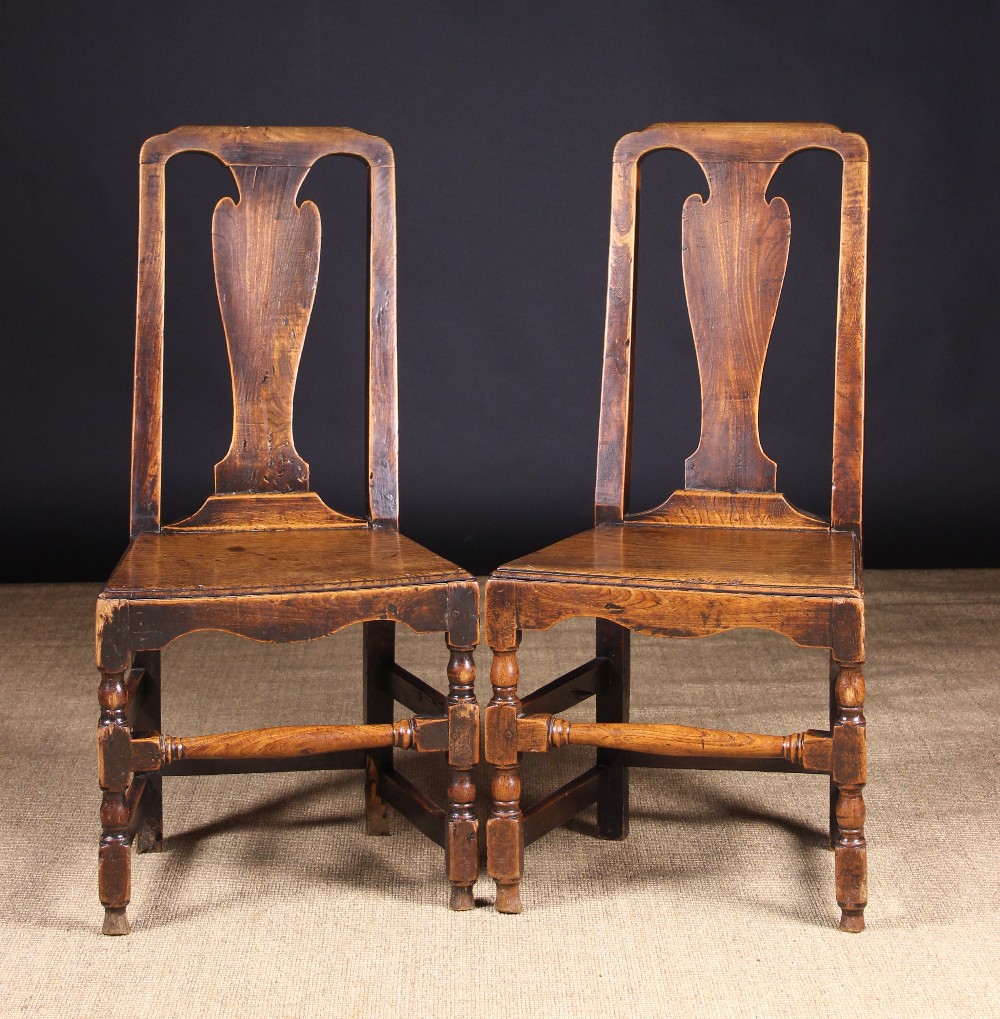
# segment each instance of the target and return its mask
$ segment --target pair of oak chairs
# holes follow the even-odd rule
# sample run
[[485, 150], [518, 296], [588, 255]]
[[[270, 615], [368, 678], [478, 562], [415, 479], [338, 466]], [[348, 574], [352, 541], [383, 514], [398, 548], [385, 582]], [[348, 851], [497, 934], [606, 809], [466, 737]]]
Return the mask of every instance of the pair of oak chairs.
[[[474, 577], [402, 536], [398, 529], [395, 212], [393, 151], [384, 140], [349, 129], [184, 127], [148, 140], [141, 152], [138, 301], [134, 399], [130, 545], [97, 601], [100, 817], [99, 886], [106, 935], [129, 933], [130, 850], [153, 851], [162, 845], [162, 779], [169, 775], [354, 768], [364, 771], [366, 832], [385, 835], [390, 805], [443, 847], [453, 909], [471, 909], [480, 856], [474, 777], [482, 742], [491, 773], [492, 809], [486, 824], [486, 858], [499, 912], [519, 912], [524, 846], [596, 803], [599, 835], [620, 840], [628, 833], [629, 768], [639, 766], [808, 772], [830, 777], [830, 829], [842, 930], [861, 931], [867, 895], [863, 789], [865, 783], [864, 634], [860, 545], [868, 159], [864, 139], [824, 124], [707, 124], [660, 124], [622, 138], [614, 152], [609, 275], [594, 528], [497, 569], [487, 584], [483, 616], [494, 690], [481, 728], [472, 654], [480, 639], [479, 587]], [[758, 441], [758, 406], [763, 367], [789, 251], [790, 219], [785, 199], [765, 195], [777, 167], [799, 149], [832, 149], [843, 161], [831, 507], [828, 520], [797, 511], [776, 489], [776, 468]], [[321, 221], [315, 204], [295, 199], [312, 164], [330, 154], [348, 154], [368, 164], [370, 203], [368, 359], [368, 516], [354, 519], [329, 509], [309, 487], [309, 470], [292, 443], [292, 394], [318, 278]], [[231, 169], [240, 200], [221, 199], [211, 224], [216, 281], [232, 371], [234, 426], [231, 448], [215, 469], [215, 492], [193, 516], [168, 526], [160, 515], [164, 298], [165, 165], [173, 155], [190, 150], [210, 153]], [[629, 514], [634, 288], [640, 161], [657, 149], [679, 149], [696, 159], [710, 184], [709, 200], [693, 194], [682, 206], [683, 273], [703, 395], [700, 444], [686, 462], [685, 486], [655, 509]], [[287, 726], [208, 735], [170, 736], [160, 730], [160, 654], [165, 645], [191, 631], [214, 629], [273, 643], [314, 639], [362, 623], [364, 724]], [[759, 627], [830, 652], [830, 728], [782, 736], [629, 722], [630, 633], [697, 638], [737, 627]], [[523, 629], [545, 629], [572, 615], [596, 619], [595, 657], [521, 699], [516, 649]], [[596, 747], [596, 766], [525, 810], [520, 805], [519, 758], [568, 745]], [[444, 635], [449, 650], [447, 696], [395, 662], [395, 624]], [[393, 769], [394, 749], [447, 755], [447, 802], [442, 806]], [[557, 714], [593, 695], [596, 722], [568, 721]], [[414, 714], [395, 720], [396, 702]]]

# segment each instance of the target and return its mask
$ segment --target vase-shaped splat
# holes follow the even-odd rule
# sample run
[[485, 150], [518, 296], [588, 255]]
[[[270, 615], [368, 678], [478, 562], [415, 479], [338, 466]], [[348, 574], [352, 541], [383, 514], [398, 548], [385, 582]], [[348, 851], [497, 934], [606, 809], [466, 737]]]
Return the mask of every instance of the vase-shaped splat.
[[298, 208], [294, 199], [308, 168], [293, 166], [231, 166], [241, 191], [238, 205], [227, 197], [218, 203], [213, 220], [213, 248], [217, 288], [229, 353], [233, 383], [234, 424], [231, 448], [215, 470], [216, 492], [286, 492], [308, 489], [308, 466], [294, 448], [292, 425], [294, 387], [317, 284], [320, 247], [320, 217], [316, 206], [308, 201]]
[[778, 164], [763, 162], [720, 162], [703, 164], [711, 189], [707, 203], [697, 194], [688, 198], [684, 206], [682, 259], [686, 294], [699, 367], [702, 404], [701, 438], [698, 448], [686, 462], [685, 487], [736, 492], [775, 491], [776, 466], [761, 449], [758, 426], [758, 408], [764, 361], [784, 278], [789, 248], [790, 222], [788, 206], [780, 196], [768, 203], [764, 192]]

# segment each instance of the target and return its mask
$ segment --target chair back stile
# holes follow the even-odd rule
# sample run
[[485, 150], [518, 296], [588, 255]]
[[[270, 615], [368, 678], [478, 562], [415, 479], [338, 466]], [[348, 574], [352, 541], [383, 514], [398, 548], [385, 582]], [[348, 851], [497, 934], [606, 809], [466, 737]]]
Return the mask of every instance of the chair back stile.
[[321, 229], [319, 211], [312, 202], [295, 203], [299, 188], [316, 160], [338, 153], [362, 159], [369, 167], [368, 472], [368, 525], [398, 528], [398, 428], [396, 348], [396, 242], [394, 164], [391, 147], [380, 138], [345, 128], [242, 128], [186, 127], [149, 139], [140, 156], [139, 253], [132, 461], [131, 537], [161, 529], [162, 428], [165, 246], [165, 162], [185, 150], [212, 154], [231, 170], [239, 188], [239, 203], [225, 196], [216, 207], [211, 225], [216, 281], [232, 372], [234, 421], [231, 449], [215, 468], [215, 496], [189, 521], [223, 527], [228, 514], [259, 523], [271, 514], [293, 527], [296, 516], [328, 526], [356, 526], [365, 522], [330, 511], [314, 496], [268, 501], [269, 496], [309, 492], [309, 467], [296, 452], [291, 429], [294, 386], [318, 278]]
[[[608, 288], [595, 504], [595, 523], [698, 524], [720, 526], [828, 527], [860, 534], [863, 439], [863, 400], [868, 153], [864, 139], [823, 124], [742, 125], [660, 124], [624, 137], [615, 147]], [[776, 467], [760, 447], [758, 409], [764, 361], [785, 273], [790, 238], [790, 214], [783, 197], [767, 201], [766, 190], [777, 168], [793, 153], [813, 148], [833, 150], [843, 159], [831, 508], [829, 522], [795, 510], [776, 490]], [[641, 159], [658, 149], [678, 149], [696, 159], [710, 186], [708, 201], [694, 194], [684, 202], [682, 221], [682, 260], [686, 293], [701, 382], [701, 436], [698, 448], [685, 463], [685, 488], [655, 509], [628, 515], [634, 367], [634, 277]]]

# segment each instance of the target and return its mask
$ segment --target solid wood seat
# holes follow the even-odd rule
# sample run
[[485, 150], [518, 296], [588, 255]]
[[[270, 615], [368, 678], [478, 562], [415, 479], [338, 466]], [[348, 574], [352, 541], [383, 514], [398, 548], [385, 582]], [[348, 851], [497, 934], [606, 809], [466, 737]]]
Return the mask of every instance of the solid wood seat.
[[[843, 930], [861, 931], [866, 900], [864, 657], [864, 608], [861, 571], [861, 490], [868, 161], [865, 140], [826, 124], [659, 124], [621, 139], [615, 149], [603, 376], [593, 528], [497, 568], [486, 585], [485, 630], [493, 654], [492, 695], [484, 726], [486, 760], [492, 767], [492, 811], [487, 826], [487, 858], [499, 912], [519, 912], [525, 846], [595, 803], [599, 833], [605, 839], [626, 837], [630, 766], [792, 771], [827, 776], [830, 782], [830, 839], [835, 851], [836, 890]], [[774, 173], [788, 156], [807, 148], [832, 149], [843, 161], [831, 500], [828, 518], [794, 509], [777, 489], [777, 467], [760, 446], [758, 415], [763, 369], [789, 253], [791, 213], [783, 197], [767, 197]], [[684, 486], [655, 509], [628, 513], [635, 346], [633, 325], [640, 161], [657, 149], [677, 149], [695, 158], [710, 185], [708, 198], [691, 194], [681, 211], [684, 284], [701, 384], [701, 433], [698, 447], [685, 461]], [[667, 638], [705, 637], [738, 627], [775, 630], [801, 646], [829, 649], [829, 727], [776, 735], [629, 722], [631, 630]], [[522, 630], [544, 630], [573, 615], [595, 618], [595, 657], [521, 697], [517, 651]], [[596, 766], [522, 810], [519, 759], [525, 753], [549, 753], [568, 745], [596, 747]], [[596, 721], [571, 721], [556, 714], [594, 696]]]
[[[381, 139], [346, 128], [185, 127], [147, 140], [140, 158], [140, 223], [132, 462], [131, 543], [97, 601], [96, 661], [101, 672], [98, 775], [102, 795], [98, 880], [107, 934], [129, 933], [131, 846], [146, 852], [162, 845], [162, 781], [165, 776], [315, 769], [358, 769], [364, 773], [364, 808], [368, 835], [389, 835], [389, 805], [444, 849], [453, 909], [470, 909], [479, 865], [473, 773], [479, 753], [479, 716], [474, 689], [479, 589], [474, 577], [404, 537], [398, 531], [395, 196], [393, 150]], [[309, 466], [295, 450], [292, 426], [293, 392], [319, 275], [320, 212], [312, 202], [297, 203], [298, 190], [315, 161], [333, 153], [362, 159], [368, 166], [370, 225], [368, 327], [368, 513], [361, 519], [328, 508], [309, 487]], [[211, 153], [232, 171], [240, 199], [221, 198], [211, 220], [216, 284], [231, 368], [234, 425], [230, 449], [215, 466], [215, 491], [195, 514], [168, 526], [160, 521], [164, 320], [165, 164], [185, 150]], [[281, 642], [319, 638], [353, 624], [363, 625], [363, 724], [285, 726], [179, 737], [162, 732], [160, 712], [161, 648], [195, 630], [219, 630], [260, 641]], [[444, 635], [449, 651], [447, 696], [395, 662], [395, 624]], [[445, 806], [395, 772], [393, 749], [446, 755], [449, 779]], [[397, 720], [396, 702], [417, 714]]]
[[468, 574], [392, 529], [303, 528], [291, 530], [212, 532], [205, 533], [176, 531], [140, 535], [130, 546], [110, 578], [101, 597], [108, 599], [218, 597], [381, 588], [468, 581]]
[[692, 589], [737, 593], [779, 593], [807, 591], [819, 595], [859, 596], [859, 547], [854, 534], [825, 530], [778, 530], [677, 526], [644, 526], [626, 523], [604, 525], [563, 540], [498, 568], [493, 576], [526, 582], [571, 581], [576, 580], [629, 587]]

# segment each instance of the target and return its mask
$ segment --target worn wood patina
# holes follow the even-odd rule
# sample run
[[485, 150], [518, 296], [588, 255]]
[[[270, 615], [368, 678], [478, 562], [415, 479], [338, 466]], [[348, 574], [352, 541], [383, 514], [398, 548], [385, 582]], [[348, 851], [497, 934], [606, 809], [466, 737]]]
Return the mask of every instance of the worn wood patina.
[[[97, 602], [96, 654], [100, 671], [99, 783], [103, 793], [98, 872], [107, 935], [129, 933], [130, 849], [154, 850], [161, 846], [163, 776], [281, 770], [356, 768], [363, 771], [368, 834], [389, 834], [388, 804], [444, 848], [453, 909], [470, 909], [479, 865], [473, 770], [478, 761], [479, 731], [472, 652], [479, 640], [479, 589], [473, 577], [398, 533], [395, 202], [393, 152], [381, 138], [344, 128], [185, 127], [147, 140], [140, 158], [139, 260], [132, 460], [131, 542]], [[294, 388], [318, 280], [321, 224], [317, 206], [295, 201], [303, 180], [316, 160], [335, 153], [362, 159], [369, 169], [370, 227], [368, 350], [368, 514], [350, 518], [326, 506], [310, 488], [308, 466], [295, 450], [292, 427]], [[215, 276], [232, 371], [233, 433], [230, 449], [215, 468], [215, 492], [194, 515], [173, 524], [161, 524], [165, 167], [171, 157], [185, 151], [209, 152], [230, 168], [239, 186], [239, 202], [223, 197], [211, 222]], [[194, 630], [216, 629], [260, 641], [281, 642], [315, 639], [356, 623], [363, 624], [364, 724], [288, 726], [218, 734], [175, 736], [162, 733], [160, 713], [160, 649]], [[420, 632], [442, 632], [450, 649], [447, 696], [395, 664], [395, 623]], [[450, 773], [446, 807], [413, 786], [393, 769], [393, 748], [446, 754]], [[419, 713], [394, 722], [396, 701]]]
[[[518, 913], [525, 846], [596, 802], [600, 835], [622, 839], [628, 831], [628, 768], [634, 766], [790, 771], [827, 775], [831, 784], [830, 829], [842, 930], [861, 931], [867, 895], [863, 788], [865, 783], [864, 616], [861, 569], [861, 519], [868, 156], [865, 140], [826, 124], [680, 124], [658, 124], [620, 140], [614, 154], [608, 294], [595, 502], [595, 528], [498, 568], [487, 585], [484, 631], [493, 651], [492, 694], [484, 725], [486, 759], [492, 767], [492, 812], [487, 824], [488, 869], [496, 884], [496, 909]], [[767, 187], [783, 160], [803, 149], [832, 149], [843, 161], [831, 506], [828, 519], [801, 512], [777, 490], [777, 467], [761, 447], [757, 420], [762, 374], [790, 250], [791, 212], [782, 197], [766, 198]], [[697, 160], [709, 184], [709, 197], [690, 196], [681, 208], [684, 282], [701, 383], [701, 433], [698, 447], [686, 461], [685, 486], [653, 510], [628, 513], [634, 361], [633, 315], [640, 163], [645, 154], [660, 149], [678, 149]], [[658, 724], [629, 724], [630, 631], [665, 637], [703, 637], [740, 626], [778, 631], [800, 646], [830, 649], [830, 728], [776, 736]], [[517, 648], [523, 629], [544, 630], [573, 615], [596, 618], [596, 658], [521, 699]], [[596, 767], [522, 811], [519, 754], [546, 753], [567, 745], [596, 747]], [[595, 696], [596, 722], [565, 721], [555, 713]]]

